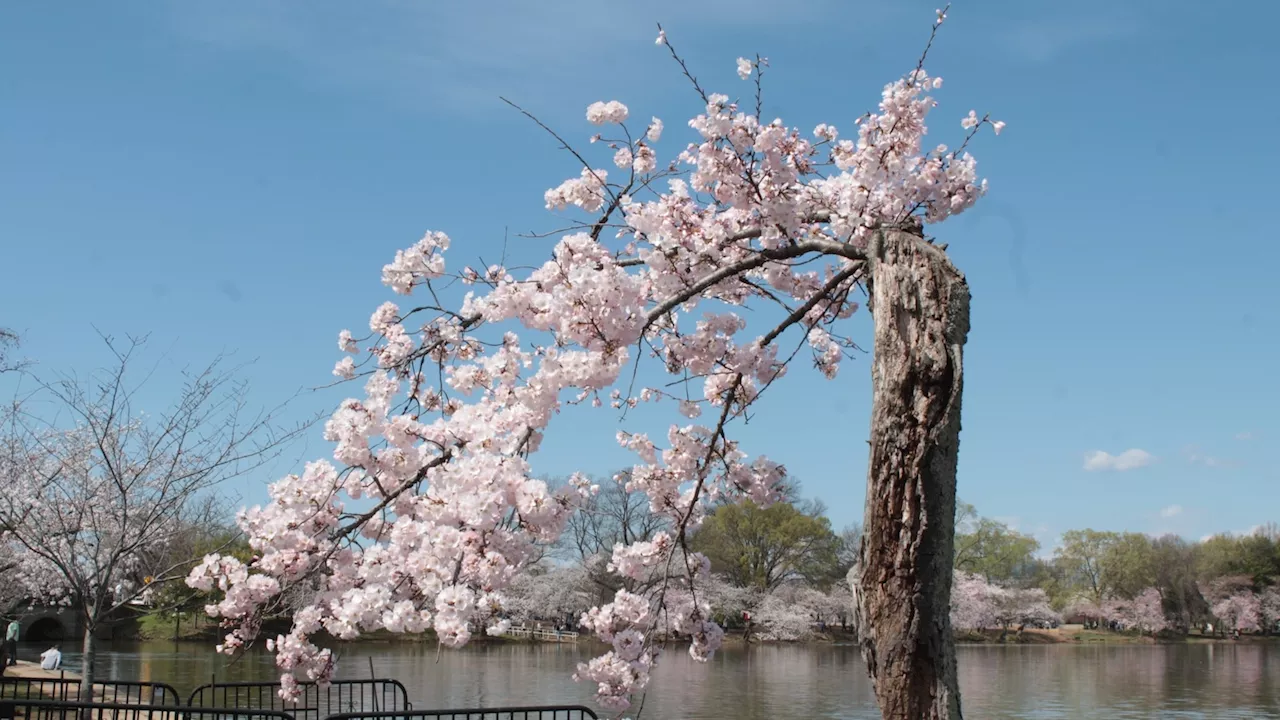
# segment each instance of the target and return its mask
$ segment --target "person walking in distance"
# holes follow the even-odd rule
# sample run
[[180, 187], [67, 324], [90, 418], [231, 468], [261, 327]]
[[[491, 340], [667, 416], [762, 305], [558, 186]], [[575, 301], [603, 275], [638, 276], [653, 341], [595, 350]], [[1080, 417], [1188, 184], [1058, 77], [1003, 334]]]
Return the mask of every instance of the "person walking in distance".
[[17, 644], [19, 639], [20, 629], [20, 622], [15, 618], [10, 621], [7, 627], [5, 637], [5, 647], [8, 665], [12, 666], [17, 664]]

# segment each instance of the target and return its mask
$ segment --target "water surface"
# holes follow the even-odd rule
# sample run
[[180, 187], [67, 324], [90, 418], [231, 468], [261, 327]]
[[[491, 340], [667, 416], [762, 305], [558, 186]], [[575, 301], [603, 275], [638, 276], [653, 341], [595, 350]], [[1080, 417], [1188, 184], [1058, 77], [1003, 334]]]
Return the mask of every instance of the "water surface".
[[[961, 647], [958, 660], [965, 717], [976, 719], [1151, 718], [1280, 719], [1280, 643], [1233, 644], [973, 646]], [[761, 646], [725, 649], [707, 664], [696, 663], [676, 648], [664, 655], [643, 708], [642, 718], [696, 720], [791, 720], [879, 718], [862, 661], [853, 646]], [[593, 688], [570, 679], [574, 666], [592, 655], [591, 647], [553, 644], [479, 646], [437, 653], [434, 646], [398, 643], [349, 645], [339, 660], [339, 678], [395, 677], [405, 683], [416, 709], [539, 704], [591, 704]], [[201, 682], [275, 678], [271, 657], [255, 652], [230, 665], [205, 646], [187, 643], [146, 643], [102, 652], [97, 670], [100, 678], [164, 681], [173, 685], [184, 695]], [[65, 653], [67, 668], [78, 667], [78, 655]]]

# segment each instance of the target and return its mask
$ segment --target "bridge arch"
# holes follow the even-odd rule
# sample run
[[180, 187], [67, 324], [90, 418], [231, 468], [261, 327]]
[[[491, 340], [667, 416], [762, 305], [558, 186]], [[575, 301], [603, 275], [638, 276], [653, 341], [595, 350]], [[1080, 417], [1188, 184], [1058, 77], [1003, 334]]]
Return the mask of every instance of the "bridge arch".
[[24, 642], [59, 641], [71, 639], [76, 628], [74, 615], [65, 608], [40, 610], [31, 613], [21, 619], [20, 637]]
[[68, 630], [57, 616], [42, 616], [31, 621], [24, 635], [24, 639], [32, 642], [43, 641], [60, 641], [68, 638]]

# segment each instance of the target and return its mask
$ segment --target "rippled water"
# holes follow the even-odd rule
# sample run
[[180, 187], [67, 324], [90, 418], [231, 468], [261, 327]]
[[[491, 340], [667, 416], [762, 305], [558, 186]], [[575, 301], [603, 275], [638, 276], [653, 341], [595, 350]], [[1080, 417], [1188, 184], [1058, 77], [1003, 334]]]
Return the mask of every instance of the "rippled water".
[[[959, 650], [961, 690], [966, 717], [976, 719], [1127, 718], [1280, 718], [1280, 643], [1238, 644], [971, 646]], [[664, 656], [644, 706], [643, 718], [808, 720], [816, 718], [878, 718], [862, 662], [853, 646], [809, 646], [761, 646], [726, 649], [707, 665], [696, 663], [677, 650]], [[339, 661], [339, 677], [368, 678], [371, 672], [403, 681], [416, 708], [447, 708], [531, 704], [591, 704], [592, 688], [569, 679], [574, 665], [593, 654], [587, 645], [499, 645], [436, 653], [434, 647], [403, 644], [351, 645]], [[219, 681], [274, 678], [270, 657], [253, 654], [232, 665], [197, 644], [150, 643], [101, 654], [98, 677], [169, 682], [184, 693], [216, 676]], [[74, 670], [79, 657], [67, 652], [66, 664]]]

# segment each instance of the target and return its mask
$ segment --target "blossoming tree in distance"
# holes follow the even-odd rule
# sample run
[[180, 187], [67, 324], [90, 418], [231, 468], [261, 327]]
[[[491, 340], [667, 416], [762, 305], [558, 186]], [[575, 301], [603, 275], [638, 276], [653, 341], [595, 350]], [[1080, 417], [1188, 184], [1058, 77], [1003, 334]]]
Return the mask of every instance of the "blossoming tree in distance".
[[80, 634], [81, 700], [94, 698], [95, 661], [100, 631], [135, 601], [153, 599], [169, 583], [183, 580], [202, 555], [188, 540], [221, 524], [217, 485], [271, 462], [304, 428], [277, 427], [273, 412], [249, 413], [244, 399], [248, 389], [220, 359], [200, 369], [182, 372], [180, 388], [169, 406], [142, 413], [138, 399], [156, 374], [152, 368], [135, 381], [146, 339], [130, 337], [124, 342], [103, 338], [113, 364], [88, 374], [26, 374], [35, 386], [0, 411], [0, 601], [65, 604], [75, 615]]
[[[269, 504], [244, 511], [239, 519], [258, 555], [249, 565], [213, 555], [188, 578], [193, 586], [226, 590], [212, 611], [231, 628], [220, 649], [233, 653], [255, 638], [262, 618], [287, 588], [306, 582], [318, 588], [287, 634], [271, 640], [287, 696], [297, 695], [299, 682], [326, 681], [333, 669], [332, 651], [318, 646], [320, 632], [345, 641], [372, 630], [413, 633], [432, 629], [445, 646], [461, 646], [479, 629], [502, 633], [503, 593], [540, 544], [552, 541], [593, 487], [580, 476], [557, 491], [533, 477], [529, 459], [564, 404], [623, 407], [666, 402], [683, 416], [661, 439], [620, 431], [617, 439], [640, 458], [625, 480], [670, 521], [670, 530], [613, 549], [611, 571], [643, 581], [583, 615], [581, 624], [613, 649], [579, 668], [575, 677], [596, 683], [600, 704], [623, 711], [649, 681], [661, 637], [688, 636], [693, 658], [708, 659], [723, 639], [702, 590], [710, 564], [686, 544], [714, 501], [772, 502], [786, 473], [774, 459], [752, 458], [730, 437], [734, 426], [805, 350], [819, 371], [831, 378], [853, 345], [841, 327], [856, 310], [855, 291], [865, 287], [874, 321], [873, 402], [869, 476], [856, 617], [876, 696], [886, 718], [957, 718], [960, 714], [949, 619], [955, 479], [969, 294], [965, 280], [923, 228], [970, 208], [986, 191], [964, 147], [984, 125], [1003, 126], [969, 112], [963, 145], [922, 150], [925, 120], [941, 82], [918, 67], [884, 89], [879, 111], [861, 116], [849, 140], [825, 123], [809, 133], [759, 118], [762, 58], [738, 61], [739, 76], [754, 79], [754, 114], [724, 95], [705, 92], [659, 29], [658, 42], [680, 63], [704, 107], [689, 123], [695, 138], [666, 166], [657, 161], [664, 123], [629, 124], [630, 110], [618, 101], [593, 103], [585, 112], [612, 156], [600, 164], [573, 150], [581, 171], [544, 195], [547, 208], [585, 213], [559, 240], [545, 264], [521, 275], [504, 267], [446, 269], [450, 236], [431, 231], [384, 268], [382, 281], [398, 294], [420, 298], [406, 308], [387, 302], [374, 312], [365, 339], [343, 331], [338, 376], [365, 379], [363, 398], [344, 401], [325, 427], [338, 465], [320, 460], [271, 486]], [[748, 334], [740, 307], [777, 315], [766, 331]], [[448, 308], [438, 293], [452, 280], [474, 288], [459, 305]], [[675, 377], [654, 387], [637, 387], [644, 362]]]

